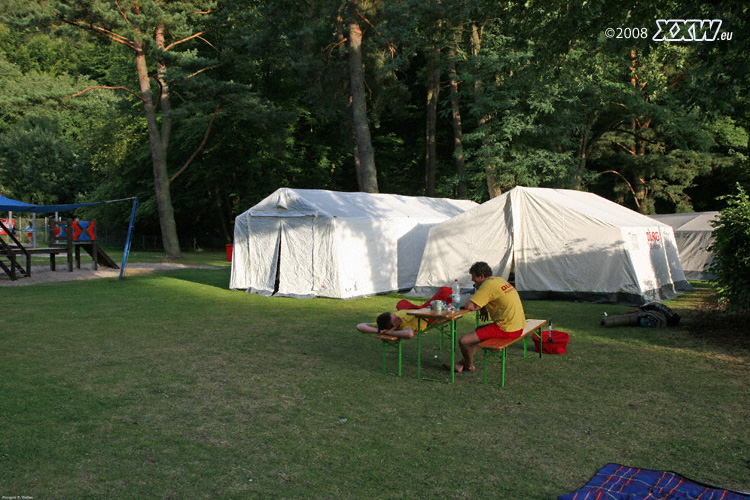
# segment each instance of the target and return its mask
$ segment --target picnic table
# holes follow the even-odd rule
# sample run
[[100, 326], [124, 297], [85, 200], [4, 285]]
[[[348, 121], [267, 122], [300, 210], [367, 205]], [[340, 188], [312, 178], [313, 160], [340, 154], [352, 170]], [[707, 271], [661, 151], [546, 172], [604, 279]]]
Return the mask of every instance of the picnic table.
[[[418, 364], [417, 371], [418, 379], [422, 379], [421, 374], [421, 336], [429, 330], [437, 328], [440, 332], [440, 346], [442, 349], [443, 341], [443, 337], [450, 337], [450, 347], [451, 351], [450, 368], [450, 381], [452, 384], [455, 380], [455, 370], [452, 369], [455, 364], [456, 328], [456, 321], [471, 311], [467, 309], [452, 310], [448, 309], [436, 310], [429, 308], [421, 308], [423, 309], [410, 310], [407, 314], [417, 317], [418, 321], [418, 331], [416, 332], [418, 337]], [[420, 325], [423, 320], [429, 324], [423, 330]], [[428, 380], [434, 380], [445, 381], [439, 379], [424, 378]]]
[[[421, 342], [423, 334], [433, 329], [438, 329], [440, 337], [440, 349], [442, 350], [444, 338], [449, 338], [451, 354], [450, 364], [451, 368], [455, 366], [456, 338], [456, 321], [467, 313], [476, 312], [475, 324], [478, 329], [480, 321], [480, 311], [474, 311], [467, 309], [454, 310], [450, 309], [437, 310], [430, 308], [421, 308], [408, 311], [407, 314], [417, 318], [418, 322], [416, 335], [418, 340], [417, 365], [417, 373], [418, 379], [423, 379], [421, 372], [422, 357]], [[490, 384], [502, 387], [505, 383], [506, 348], [518, 341], [523, 339], [523, 356], [527, 357], [527, 340], [529, 335], [536, 331], [540, 333], [538, 338], [542, 338], [541, 329], [548, 324], [548, 320], [536, 319], [526, 319], [525, 325], [521, 335], [511, 338], [491, 338], [480, 342], [478, 346], [484, 352], [483, 367], [483, 383], [487, 384], [488, 358], [496, 355], [500, 356], [501, 364], [501, 375], [500, 384]], [[386, 374], [386, 348], [395, 348], [398, 356], [397, 375], [401, 377], [401, 338], [385, 333], [380, 333], [373, 337], [383, 342], [382, 370]], [[450, 375], [449, 380], [424, 377], [425, 380], [431, 380], [455, 382], [455, 369], [449, 369]], [[422, 321], [429, 323], [422, 330]], [[539, 349], [539, 357], [542, 358], [542, 345]]]

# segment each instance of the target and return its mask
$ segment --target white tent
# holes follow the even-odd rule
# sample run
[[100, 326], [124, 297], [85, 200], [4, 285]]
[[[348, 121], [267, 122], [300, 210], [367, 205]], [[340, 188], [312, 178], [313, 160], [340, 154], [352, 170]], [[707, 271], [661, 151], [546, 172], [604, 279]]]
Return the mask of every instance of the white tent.
[[690, 287], [685, 278], [679, 259], [672, 228], [591, 193], [570, 190], [516, 187], [500, 196], [433, 227], [430, 231], [413, 294], [427, 296], [438, 287], [446, 285], [457, 279], [462, 287], [471, 287], [468, 269], [474, 261], [485, 261], [492, 267], [494, 275], [508, 278], [513, 271], [516, 287], [524, 298], [554, 298], [639, 304], [654, 300], [667, 300]]
[[230, 287], [266, 295], [347, 298], [408, 289], [414, 286], [429, 228], [478, 205], [470, 201], [381, 194], [281, 188], [236, 218]]
[[673, 228], [681, 262], [687, 278], [705, 280], [714, 278], [708, 270], [714, 256], [708, 249], [712, 243], [713, 226], [709, 222], [718, 218], [719, 211], [704, 212], [655, 215], [650, 216], [658, 221], [669, 225]]

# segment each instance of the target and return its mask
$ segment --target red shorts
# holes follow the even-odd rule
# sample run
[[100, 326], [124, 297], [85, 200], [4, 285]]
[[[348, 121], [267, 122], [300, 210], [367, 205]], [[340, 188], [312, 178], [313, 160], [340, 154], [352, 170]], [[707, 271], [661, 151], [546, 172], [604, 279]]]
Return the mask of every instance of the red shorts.
[[517, 331], [507, 332], [494, 323], [490, 323], [477, 329], [476, 333], [481, 342], [482, 341], [492, 338], [517, 338], [521, 336], [523, 332], [523, 328]]

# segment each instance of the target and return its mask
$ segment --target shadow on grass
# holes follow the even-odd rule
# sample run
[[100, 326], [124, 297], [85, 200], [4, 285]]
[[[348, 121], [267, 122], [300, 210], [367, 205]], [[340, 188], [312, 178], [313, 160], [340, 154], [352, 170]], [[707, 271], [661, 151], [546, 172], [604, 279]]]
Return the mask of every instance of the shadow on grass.
[[173, 278], [198, 284], [208, 286], [219, 288], [225, 290], [229, 290], [230, 268], [217, 268], [215, 269], [184, 269], [168, 271], [168, 275]]
[[[658, 328], [634, 327], [600, 327], [600, 320], [604, 313], [611, 316], [633, 311], [636, 307], [611, 304], [588, 304], [560, 301], [530, 300], [524, 301], [526, 316], [530, 318], [551, 319], [554, 329], [573, 333], [573, 343], [577, 332], [584, 332], [588, 335], [610, 340], [619, 344], [637, 344], [668, 348], [685, 348], [744, 357], [750, 352], [750, 337], [745, 330], [750, 318], [722, 313], [711, 306], [713, 290], [709, 283], [699, 282], [693, 284], [697, 290], [667, 303], [682, 318], [678, 327]], [[229, 291], [230, 267], [211, 269], [186, 269], [169, 271], [168, 275], [173, 278]], [[379, 309], [395, 309], [398, 300], [406, 298], [415, 302], [420, 300], [395, 293], [377, 296], [377, 303], [393, 303]], [[467, 323], [475, 324], [473, 317], [468, 320], [460, 322], [462, 327]], [[362, 318], [352, 316], [352, 325]], [[368, 302], [374, 297], [361, 299]], [[331, 306], [338, 301], [334, 299], [330, 302]], [[472, 328], [460, 328], [467, 331]]]
[[[691, 282], [695, 290], [666, 303], [673, 311], [680, 315], [680, 323], [675, 327], [657, 328], [620, 326], [616, 327], [603, 327], [591, 325], [589, 331], [595, 335], [608, 338], [619, 342], [628, 340], [660, 347], [686, 348], [738, 357], [747, 357], [750, 350], [750, 336], [746, 326], [750, 320], [750, 314], [734, 314], [723, 312], [717, 307], [713, 286], [707, 282]], [[625, 307], [618, 313], [613, 306], [608, 306], [614, 310], [610, 314], [623, 314], [627, 311], [637, 309], [632, 307]], [[607, 311], [607, 306], [600, 307]], [[575, 309], [580, 313], [580, 307]]]

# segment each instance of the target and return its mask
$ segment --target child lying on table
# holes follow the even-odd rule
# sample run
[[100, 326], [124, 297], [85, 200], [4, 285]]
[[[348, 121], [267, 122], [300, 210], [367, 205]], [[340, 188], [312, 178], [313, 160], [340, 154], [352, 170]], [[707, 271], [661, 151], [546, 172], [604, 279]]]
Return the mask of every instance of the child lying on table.
[[[357, 329], [361, 332], [366, 333], [375, 333], [386, 334], [405, 339], [409, 339], [413, 337], [414, 331], [418, 329], [419, 322], [417, 317], [408, 315], [408, 310], [418, 309], [428, 307], [433, 301], [437, 300], [450, 301], [451, 289], [447, 287], [442, 287], [432, 298], [420, 306], [412, 303], [406, 300], [402, 300], [397, 303], [397, 309], [396, 313], [390, 312], [381, 313], [377, 318], [376, 323], [361, 323], [357, 325]], [[427, 327], [429, 323], [425, 322], [421, 324], [423, 330]]]

